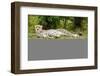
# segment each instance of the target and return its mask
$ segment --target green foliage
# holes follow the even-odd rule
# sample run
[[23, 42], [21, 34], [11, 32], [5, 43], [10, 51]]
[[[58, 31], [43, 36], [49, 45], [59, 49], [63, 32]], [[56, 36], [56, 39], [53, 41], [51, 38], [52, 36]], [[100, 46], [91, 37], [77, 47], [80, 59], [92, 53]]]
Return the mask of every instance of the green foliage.
[[40, 19], [40, 20], [39, 24], [44, 26], [42, 27], [45, 29], [57, 29], [58, 26], [60, 22], [59, 21], [59, 17], [55, 16], [43, 16], [39, 17]]
[[39, 20], [38, 16], [30, 16], [29, 14], [28, 19], [28, 31], [29, 33], [33, 33], [34, 32], [35, 34], [35, 27], [33, 27], [39, 23], [39, 22], [38, 18]]
[[45, 28], [46, 30], [49, 29], [65, 29], [71, 32], [76, 33], [77, 33], [77, 34], [81, 32], [83, 35], [83, 36], [87, 37], [87, 32], [88, 28], [87, 30], [88, 24], [88, 18], [86, 17], [71, 17], [57, 16], [39, 16], [29, 15], [28, 18], [28, 34], [29, 38], [35, 37], [35, 25], [42, 25], [44, 30]]

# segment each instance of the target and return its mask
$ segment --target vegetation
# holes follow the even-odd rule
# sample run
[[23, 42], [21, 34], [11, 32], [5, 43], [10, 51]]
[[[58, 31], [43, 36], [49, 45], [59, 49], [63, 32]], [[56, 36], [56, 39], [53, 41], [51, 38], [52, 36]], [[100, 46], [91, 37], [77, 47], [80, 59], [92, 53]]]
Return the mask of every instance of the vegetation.
[[35, 38], [36, 37], [35, 30], [35, 25], [43, 25], [43, 29], [47, 30], [50, 29], [65, 29], [73, 33], [80, 34], [81, 32], [83, 38], [84, 36], [86, 39], [87, 35], [88, 31], [87, 33], [88, 27], [87, 29], [88, 25], [88, 18], [86, 17], [71, 17], [65, 16], [67, 17], [63, 16], [41, 16], [29, 15], [28, 18], [28, 37], [31, 38]]

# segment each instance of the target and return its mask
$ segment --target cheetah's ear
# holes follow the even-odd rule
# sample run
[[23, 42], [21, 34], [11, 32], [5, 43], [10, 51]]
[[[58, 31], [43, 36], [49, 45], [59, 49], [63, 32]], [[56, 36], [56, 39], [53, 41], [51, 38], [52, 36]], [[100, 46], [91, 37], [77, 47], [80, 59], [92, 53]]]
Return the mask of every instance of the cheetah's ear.
[[38, 25], [35, 25], [35, 29], [39, 28], [38, 27]]

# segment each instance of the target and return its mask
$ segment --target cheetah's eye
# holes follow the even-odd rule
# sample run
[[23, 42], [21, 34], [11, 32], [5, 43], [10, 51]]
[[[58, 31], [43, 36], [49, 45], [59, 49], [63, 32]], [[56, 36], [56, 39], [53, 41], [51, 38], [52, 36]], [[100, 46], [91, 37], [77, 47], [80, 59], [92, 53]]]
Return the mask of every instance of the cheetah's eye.
[[38, 28], [37, 30], [39, 30]]

